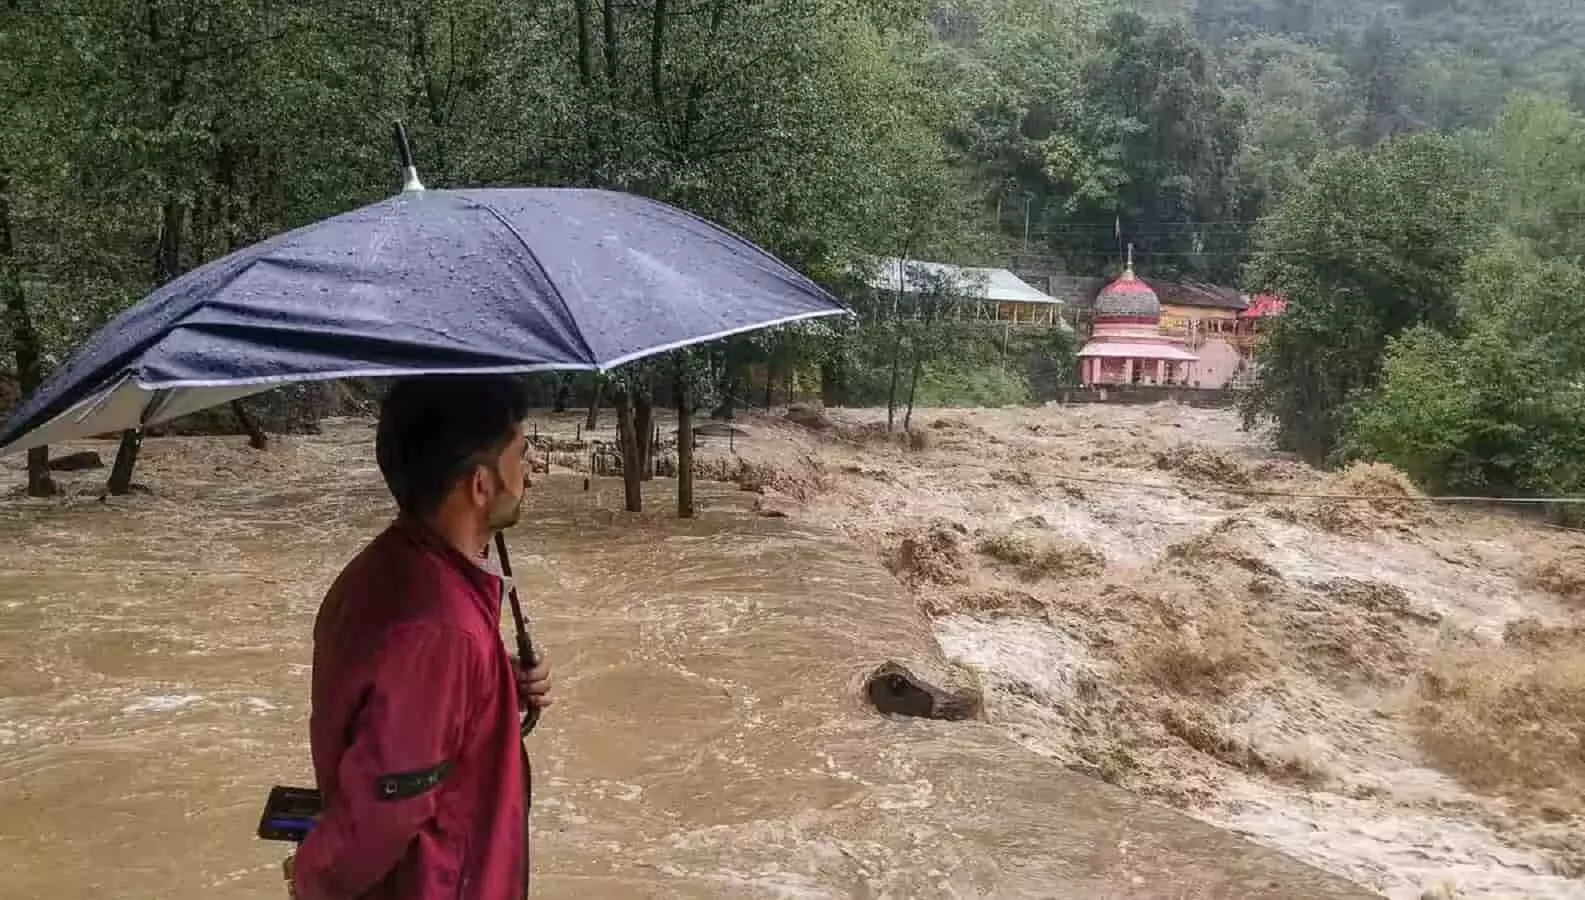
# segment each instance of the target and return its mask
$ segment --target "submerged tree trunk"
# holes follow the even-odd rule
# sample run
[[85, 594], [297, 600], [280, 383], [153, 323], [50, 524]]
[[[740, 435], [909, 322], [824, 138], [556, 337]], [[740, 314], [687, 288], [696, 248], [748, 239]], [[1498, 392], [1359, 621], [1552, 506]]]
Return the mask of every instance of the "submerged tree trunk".
[[598, 426], [599, 413], [602, 405], [605, 385], [604, 379], [596, 375], [591, 399], [589, 404], [587, 417], [585, 423], [585, 431], [594, 431]]
[[908, 394], [906, 411], [903, 423], [905, 433], [911, 429], [911, 419], [914, 411], [917, 388], [922, 371], [923, 361], [922, 356], [916, 355], [912, 367]]
[[[29, 396], [42, 384], [43, 378], [39, 340], [28, 308], [15, 254], [15, 247], [10, 208], [10, 181], [7, 173], [0, 171], [0, 293], [3, 297], [14, 348], [19, 387], [23, 397]], [[31, 497], [52, 496], [57, 491], [48, 467], [49, 451], [47, 446], [29, 449], [27, 456], [27, 494]]]
[[674, 397], [677, 419], [678, 462], [677, 467], [677, 514], [679, 518], [691, 518], [695, 516], [693, 465], [693, 410], [691, 397], [688, 388], [686, 367], [679, 363], [674, 386]]
[[643, 511], [642, 485], [642, 464], [639, 453], [639, 443], [635, 427], [633, 402], [627, 386], [618, 386], [615, 395], [615, 403], [618, 420], [618, 442], [623, 464], [623, 474], [625, 494], [625, 507], [628, 512], [639, 513]]
[[828, 360], [821, 362], [821, 397], [822, 405], [828, 408], [844, 406], [846, 401], [845, 396], [844, 372], [839, 362]]
[[565, 413], [568, 406], [571, 389], [570, 379], [565, 376], [558, 376], [557, 378], [553, 403], [553, 413]]
[[900, 333], [894, 344], [891, 356], [890, 378], [887, 408], [887, 433], [893, 432], [895, 425], [895, 416], [900, 378], [900, 372], [902, 337]]
[[[162, 208], [162, 220], [155, 262], [157, 284], [163, 284], [181, 275], [182, 259], [182, 230], [185, 219], [185, 210], [180, 199], [173, 195], [166, 199]], [[143, 438], [141, 428], [123, 431], [107, 488], [111, 495], [121, 496], [130, 491], [136, 462]]]
[[240, 400], [232, 400], [230, 404], [231, 411], [249, 437], [249, 445], [256, 450], [264, 450], [268, 448], [268, 436], [255, 420], [247, 411]]
[[48, 497], [57, 494], [57, 489], [49, 469], [50, 456], [48, 445], [29, 449], [27, 455], [27, 477], [26, 492], [28, 497]]
[[635, 400], [635, 416], [634, 425], [640, 463], [640, 476], [643, 481], [653, 480], [654, 474], [654, 438], [655, 434], [653, 394], [646, 386], [640, 389]]
[[142, 429], [129, 429], [122, 433], [120, 444], [113, 464], [107, 488], [110, 495], [119, 496], [130, 493], [133, 473], [143, 437]]
[[717, 381], [719, 400], [711, 415], [717, 420], [732, 421], [735, 417], [735, 412], [738, 401], [741, 381], [729, 357], [723, 357]]

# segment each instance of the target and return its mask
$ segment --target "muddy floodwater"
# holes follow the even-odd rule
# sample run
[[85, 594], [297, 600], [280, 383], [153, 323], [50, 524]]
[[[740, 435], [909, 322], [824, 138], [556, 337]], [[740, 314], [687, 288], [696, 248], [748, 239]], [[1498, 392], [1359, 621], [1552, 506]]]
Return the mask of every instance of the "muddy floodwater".
[[[927, 619], [870, 550], [811, 518], [765, 518], [753, 508], [763, 498], [728, 485], [706, 485], [702, 517], [686, 524], [670, 520], [667, 482], [649, 487], [653, 512], [636, 519], [617, 513], [621, 483], [555, 472], [534, 485], [523, 525], [511, 534], [515, 565], [540, 639], [556, 671], [558, 701], [530, 740], [535, 782], [533, 863], [537, 897], [1076, 897], [1364, 897], [1363, 888], [1061, 765], [988, 722], [948, 723], [882, 718], [859, 703], [858, 681], [880, 661], [940, 653]], [[337, 570], [389, 518], [366, 422], [336, 422], [318, 436], [284, 439], [262, 454], [229, 437], [150, 440], [138, 476], [150, 492], [102, 503], [93, 495], [103, 472], [63, 476], [67, 498], [33, 502], [16, 497], [19, 460], [5, 460], [0, 507], [0, 898], [272, 898], [285, 896], [278, 872], [285, 849], [252, 836], [269, 786], [303, 783], [310, 773], [306, 736], [311, 622], [322, 592]]]

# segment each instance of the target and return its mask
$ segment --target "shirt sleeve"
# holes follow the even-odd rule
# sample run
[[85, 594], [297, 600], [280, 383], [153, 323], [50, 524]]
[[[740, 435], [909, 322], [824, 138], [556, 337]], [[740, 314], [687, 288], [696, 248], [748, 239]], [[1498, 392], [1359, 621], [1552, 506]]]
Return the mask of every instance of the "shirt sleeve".
[[425, 623], [398, 627], [381, 645], [372, 684], [353, 726], [352, 742], [340, 760], [337, 777], [338, 789], [298, 851], [293, 882], [300, 900], [342, 900], [363, 895], [394, 870], [421, 829], [435, 815], [437, 789], [445, 780], [458, 752], [477, 675], [471, 643], [456, 630]]

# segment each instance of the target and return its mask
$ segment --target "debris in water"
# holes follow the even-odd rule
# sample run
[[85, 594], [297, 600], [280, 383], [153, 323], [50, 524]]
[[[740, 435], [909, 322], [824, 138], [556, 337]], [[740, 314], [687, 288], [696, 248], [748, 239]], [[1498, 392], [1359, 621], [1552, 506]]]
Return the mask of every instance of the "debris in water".
[[1103, 554], [1085, 544], [1052, 536], [1035, 533], [1022, 527], [981, 540], [977, 548], [981, 554], [1014, 568], [1023, 580], [1036, 581], [1048, 578], [1072, 578], [1099, 575], [1105, 568], [1105, 558]]
[[1023, 591], [1007, 589], [992, 589], [981, 591], [968, 591], [947, 595], [933, 593], [920, 599], [920, 608], [928, 618], [934, 619], [949, 615], [970, 615], [989, 619], [1004, 618], [1016, 618], [1036, 620], [1045, 620], [1049, 618], [1049, 610], [1043, 602], [1031, 594]]
[[1565, 551], [1550, 556], [1539, 561], [1527, 582], [1573, 605], [1585, 608], [1585, 546], [1574, 546]]
[[939, 522], [903, 536], [888, 560], [890, 570], [900, 579], [912, 586], [924, 584], [947, 585], [963, 583], [967, 578], [966, 568], [968, 561], [963, 546], [966, 529], [960, 524]]
[[1324, 492], [1339, 496], [1317, 498], [1308, 503], [1303, 517], [1328, 531], [1349, 536], [1367, 536], [1378, 530], [1409, 532], [1427, 522], [1427, 509], [1420, 492], [1403, 472], [1388, 464], [1355, 462], [1331, 479]]
[[821, 432], [828, 431], [834, 428], [835, 424], [825, 412], [823, 408], [806, 404], [792, 404], [787, 410], [784, 417], [787, 421], [802, 427]]
[[105, 468], [105, 464], [99, 454], [94, 451], [81, 451], [50, 458], [48, 462], [48, 468], [53, 471], [68, 472]]
[[1191, 480], [1229, 486], [1246, 487], [1251, 483], [1250, 473], [1243, 464], [1225, 452], [1189, 443], [1180, 443], [1166, 450], [1158, 451], [1153, 455], [1156, 468], [1173, 472]]
[[885, 714], [956, 721], [977, 718], [983, 707], [983, 694], [977, 680], [967, 670], [950, 666], [933, 673], [931, 678], [920, 677], [910, 667], [889, 660], [872, 672], [865, 681], [865, 694], [877, 710]]
[[1271, 544], [1261, 538], [1255, 528], [1246, 520], [1236, 517], [1223, 520], [1205, 532], [1168, 546], [1165, 559], [1192, 573], [1203, 568], [1214, 574], [1230, 564], [1250, 573], [1281, 579], [1279, 571], [1249, 548], [1253, 546], [1269, 552]]

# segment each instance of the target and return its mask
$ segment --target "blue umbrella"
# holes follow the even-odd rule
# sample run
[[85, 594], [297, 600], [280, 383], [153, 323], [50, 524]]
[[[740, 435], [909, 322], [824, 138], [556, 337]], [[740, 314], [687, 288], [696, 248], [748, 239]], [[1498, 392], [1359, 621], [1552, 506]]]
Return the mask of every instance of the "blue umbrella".
[[673, 206], [625, 193], [586, 189], [423, 190], [409, 165], [407, 188], [399, 195], [263, 241], [205, 265], [163, 286], [103, 327], [0, 429], [0, 455], [50, 443], [152, 425], [288, 383], [356, 377], [574, 370], [604, 371], [645, 357], [749, 331], [847, 312], [832, 295], [752, 243]]

